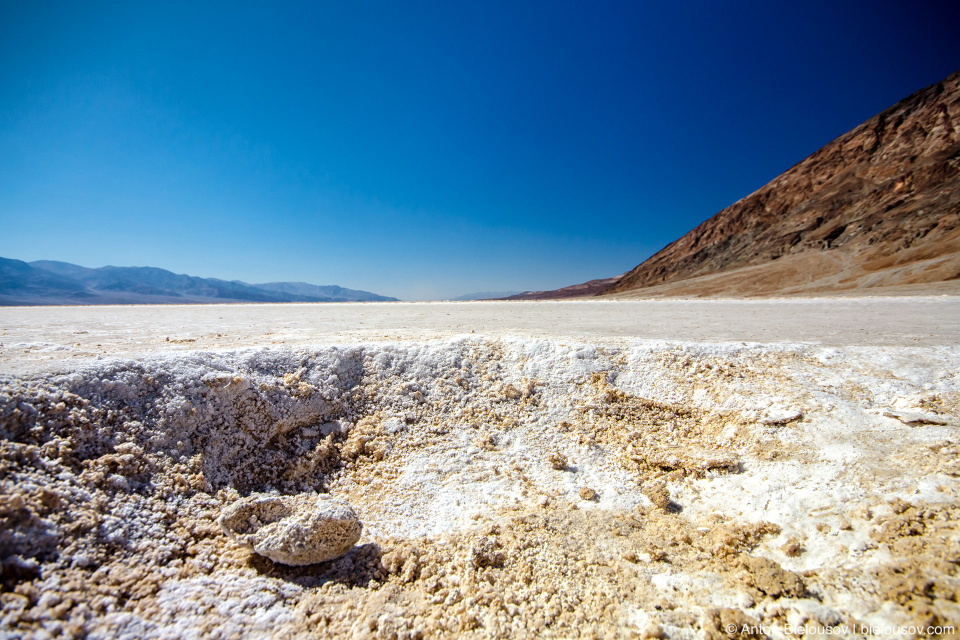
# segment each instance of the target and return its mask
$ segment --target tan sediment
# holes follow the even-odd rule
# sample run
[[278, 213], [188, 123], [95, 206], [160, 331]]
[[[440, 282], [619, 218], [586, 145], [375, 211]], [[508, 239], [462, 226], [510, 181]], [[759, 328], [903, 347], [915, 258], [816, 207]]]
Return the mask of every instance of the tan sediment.
[[[438, 342], [168, 355], [99, 363], [72, 373], [3, 379], [0, 460], [0, 546], [3, 550], [3, 629], [24, 634], [174, 636], [178, 634], [377, 637], [715, 637], [731, 621], [783, 627], [801, 620], [827, 625], [892, 623], [943, 624], [957, 618], [957, 472], [955, 427], [956, 349], [828, 349], [799, 345], [634, 344], [630, 346], [473, 338]], [[287, 496], [324, 492], [353, 505], [367, 529], [356, 547], [340, 559], [299, 568], [275, 564], [228, 539], [217, 525], [219, 514], [243, 495], [265, 491]], [[948, 425], [909, 426], [883, 413], [895, 404], [938, 413]], [[786, 424], [764, 419], [786, 408], [803, 416]]]

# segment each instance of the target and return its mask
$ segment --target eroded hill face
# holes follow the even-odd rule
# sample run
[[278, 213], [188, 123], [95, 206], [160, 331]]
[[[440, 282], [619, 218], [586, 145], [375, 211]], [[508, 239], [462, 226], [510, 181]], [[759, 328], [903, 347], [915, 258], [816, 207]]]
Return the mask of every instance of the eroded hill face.
[[583, 283], [566, 287], [560, 289], [544, 291], [529, 291], [503, 298], [509, 300], [549, 300], [575, 298], [593, 296], [602, 292], [617, 281], [622, 276], [617, 276], [612, 278], [596, 279]]
[[646, 295], [751, 295], [808, 293], [944, 282], [960, 278], [960, 84], [960, 71], [936, 84], [921, 90], [819, 150], [756, 192], [726, 208], [628, 273], [604, 293], [638, 292]]

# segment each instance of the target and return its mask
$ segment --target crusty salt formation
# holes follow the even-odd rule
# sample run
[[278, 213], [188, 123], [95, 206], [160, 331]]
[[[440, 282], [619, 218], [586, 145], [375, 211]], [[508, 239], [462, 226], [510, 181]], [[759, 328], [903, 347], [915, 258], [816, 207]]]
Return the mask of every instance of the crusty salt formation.
[[[774, 636], [804, 624], [841, 636], [839, 626], [942, 625], [960, 617], [960, 347], [827, 348], [810, 345], [665, 343], [634, 341], [598, 344], [469, 336], [442, 341], [179, 353], [94, 361], [64, 370], [17, 377], [0, 370], [0, 638], [152, 638], [211, 637], [524, 638], [617, 637], [723, 638], [726, 624], [771, 626]], [[363, 536], [349, 552], [317, 565], [290, 566], [251, 552], [248, 547], [288, 549], [307, 538], [299, 510], [313, 511], [346, 501], [363, 521]], [[796, 420], [770, 422], [784, 406]], [[893, 413], [929, 416], [906, 423]]]
[[312, 565], [334, 559], [348, 552], [360, 538], [362, 526], [356, 513], [349, 505], [326, 495], [304, 494], [293, 496], [280, 496], [268, 494], [254, 494], [235, 502], [224, 509], [217, 521], [225, 534], [257, 553], [279, 563], [292, 566]]

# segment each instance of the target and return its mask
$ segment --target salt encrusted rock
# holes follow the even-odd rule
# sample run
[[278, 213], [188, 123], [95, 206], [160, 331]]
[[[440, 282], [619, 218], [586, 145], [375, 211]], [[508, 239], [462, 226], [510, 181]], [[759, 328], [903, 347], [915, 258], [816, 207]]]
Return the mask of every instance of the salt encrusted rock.
[[705, 450], [694, 447], [674, 447], [648, 453], [644, 461], [648, 464], [665, 469], [683, 469], [688, 471], [701, 473], [712, 470], [735, 471], [739, 465], [739, 457], [735, 454], [730, 452]]
[[584, 500], [591, 501], [595, 501], [597, 498], [597, 492], [589, 487], [584, 487], [579, 490], [579, 497]]
[[933, 413], [919, 410], [887, 410], [882, 413], [886, 417], [893, 418], [898, 420], [909, 426], [937, 425], [942, 426], [947, 426], [948, 422], [938, 415]]
[[293, 496], [280, 496], [268, 494], [253, 494], [224, 508], [218, 520], [221, 529], [232, 539], [275, 562], [293, 566], [309, 565], [334, 559], [349, 551], [360, 538], [362, 526], [355, 511], [347, 504], [326, 495], [304, 494]]
[[762, 592], [775, 598], [784, 597], [792, 597], [799, 598], [804, 596], [806, 588], [803, 579], [797, 574], [791, 571], [785, 570], [775, 561], [767, 558], [744, 555], [742, 561], [744, 567], [749, 572], [752, 584]]
[[774, 407], [767, 410], [764, 416], [760, 419], [761, 424], [769, 426], [781, 426], [802, 419], [803, 415], [802, 410], [794, 408]]

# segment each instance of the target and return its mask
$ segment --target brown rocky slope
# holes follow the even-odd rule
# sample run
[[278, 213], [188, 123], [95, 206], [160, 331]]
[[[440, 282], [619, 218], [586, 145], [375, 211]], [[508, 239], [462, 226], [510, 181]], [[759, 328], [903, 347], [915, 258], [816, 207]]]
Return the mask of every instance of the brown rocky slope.
[[535, 300], [560, 299], [584, 297], [596, 295], [600, 293], [619, 280], [623, 276], [616, 276], [611, 278], [597, 279], [591, 280], [587, 282], [554, 290], [540, 291], [528, 291], [501, 299], [505, 300]]
[[820, 149], [757, 191], [731, 205], [639, 265], [601, 293], [634, 296], [681, 295], [777, 295], [874, 291], [907, 292], [911, 287], [933, 292], [960, 292], [960, 144], [960, 70], [940, 82], [920, 90]]

